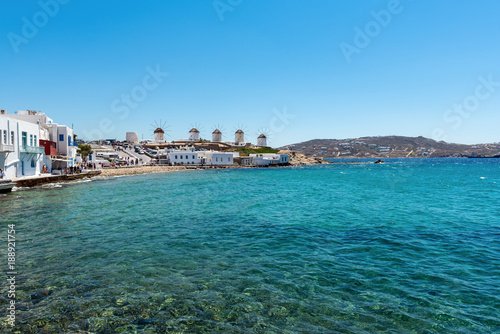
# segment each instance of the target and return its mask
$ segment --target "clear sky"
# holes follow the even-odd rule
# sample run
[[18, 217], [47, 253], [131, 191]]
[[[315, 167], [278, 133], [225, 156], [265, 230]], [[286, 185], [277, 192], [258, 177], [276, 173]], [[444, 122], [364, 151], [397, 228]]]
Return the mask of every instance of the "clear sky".
[[167, 122], [167, 140], [186, 138], [192, 126], [198, 126], [202, 137], [210, 139], [215, 125], [221, 125], [225, 140], [232, 140], [237, 126], [243, 126], [247, 139], [255, 143], [260, 128], [269, 133], [272, 146], [278, 146], [318, 138], [353, 138], [361, 136], [390, 135], [422, 136], [460, 143], [500, 142], [500, 0], [469, 1], [445, 0], [440, 1], [408, 0], [395, 1], [273, 0], [187, 0], [151, 1], [42, 0], [38, 1], [3, 1], [0, 5], [0, 106], [11, 114], [18, 110], [41, 110], [60, 124], [73, 125], [80, 138], [97, 136], [124, 139], [127, 131], [138, 132], [139, 137], [152, 138], [153, 122]]

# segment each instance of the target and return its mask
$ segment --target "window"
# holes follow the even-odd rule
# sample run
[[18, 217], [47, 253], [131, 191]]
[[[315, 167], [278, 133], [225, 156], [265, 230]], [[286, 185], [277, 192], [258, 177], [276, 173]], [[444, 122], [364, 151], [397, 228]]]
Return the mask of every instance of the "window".
[[31, 167], [34, 168], [36, 167], [36, 162], [34, 158], [32, 159], [31, 160]]
[[179, 156], [175, 155], [175, 159], [178, 159], [178, 157]]
[[[22, 132], [22, 144], [23, 148], [27, 146], [27, 134], [26, 132]], [[24, 173], [23, 174], [24, 176]]]
[[30, 146], [33, 146], [33, 136], [34, 135], [30, 134]]
[[59, 141], [64, 141], [64, 136], [65, 135], [61, 134], [59, 136]]
[[7, 130], [3, 130], [3, 144], [8, 144], [7, 139]]
[[14, 131], [11, 131], [11, 143], [9, 144], [14, 145], [15, 145], [15, 140], [14, 140], [15, 138]]
[[193, 154], [193, 159], [195, 159], [195, 156]]
[[37, 140], [37, 136], [35, 134], [34, 136], [34, 146], [38, 146]]
[[68, 135], [68, 145], [71, 145], [71, 136]]
[[188, 156], [189, 155], [186, 155], [186, 159], [189, 159]]
[[184, 156], [180, 155], [180, 159], [184, 158], [182, 157]]

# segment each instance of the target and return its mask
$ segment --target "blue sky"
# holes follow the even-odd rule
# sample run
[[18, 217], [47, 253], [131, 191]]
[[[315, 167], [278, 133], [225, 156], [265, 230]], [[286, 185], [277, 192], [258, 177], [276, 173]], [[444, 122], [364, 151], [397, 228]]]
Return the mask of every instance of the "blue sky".
[[234, 139], [234, 132], [240, 124], [244, 127], [247, 139], [255, 143], [259, 130], [268, 131], [273, 147], [318, 138], [353, 138], [363, 136], [390, 135], [422, 136], [462, 143], [500, 142], [500, 2], [495, 0], [475, 1], [426, 1], [420, 0], [362, 1], [232, 0], [111, 1], [43, 0], [37, 1], [3, 2], [0, 6], [0, 107], [10, 113], [27, 109], [43, 111], [60, 124], [74, 125], [75, 132], [81, 137], [89, 139], [94, 136], [124, 139], [126, 131], [134, 131], [145, 138], [152, 138], [153, 122], [167, 121], [167, 140], [185, 138], [193, 125], [200, 127], [202, 137], [210, 138], [215, 125], [222, 126], [225, 141]]

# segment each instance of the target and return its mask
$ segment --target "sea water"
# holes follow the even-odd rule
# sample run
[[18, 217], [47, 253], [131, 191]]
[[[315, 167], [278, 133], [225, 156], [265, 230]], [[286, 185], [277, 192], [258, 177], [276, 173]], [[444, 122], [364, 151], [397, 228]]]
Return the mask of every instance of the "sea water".
[[[323, 165], [308, 167], [220, 170], [201, 170], [93, 180], [88, 182], [16, 191], [0, 198], [0, 218], [2, 265], [7, 273], [7, 232], [9, 224], [16, 224], [16, 321], [13, 330], [22, 333], [50, 333], [83, 331], [99, 333], [424, 333], [500, 333], [500, 161], [491, 159], [401, 159], [379, 164], [368, 163]], [[7, 323], [8, 283], [1, 283], [2, 332], [12, 329]]]

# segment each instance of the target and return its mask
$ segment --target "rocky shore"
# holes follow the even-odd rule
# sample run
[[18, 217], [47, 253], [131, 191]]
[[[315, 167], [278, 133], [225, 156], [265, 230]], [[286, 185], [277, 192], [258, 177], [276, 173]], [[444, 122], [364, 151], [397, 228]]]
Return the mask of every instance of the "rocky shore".
[[284, 150], [282, 150], [278, 153], [283, 154], [288, 154], [290, 158], [290, 165], [295, 166], [311, 165], [322, 164], [327, 164], [331, 162], [321, 159], [323, 158], [319, 158], [307, 157], [306, 155], [298, 153], [294, 151]]

